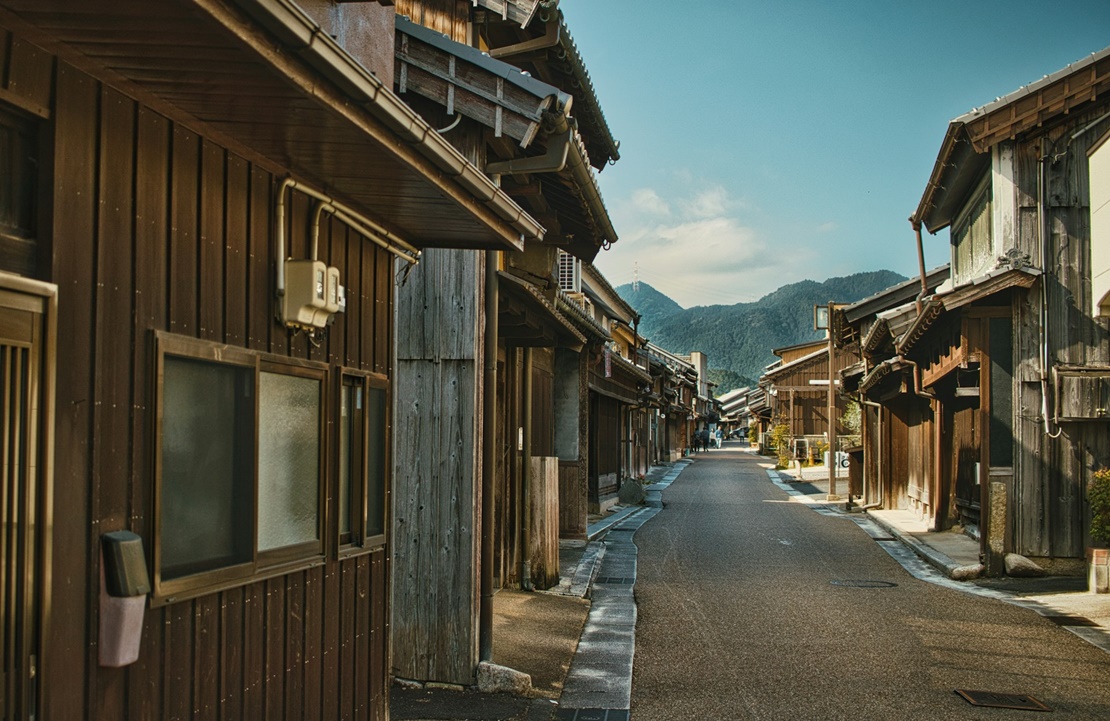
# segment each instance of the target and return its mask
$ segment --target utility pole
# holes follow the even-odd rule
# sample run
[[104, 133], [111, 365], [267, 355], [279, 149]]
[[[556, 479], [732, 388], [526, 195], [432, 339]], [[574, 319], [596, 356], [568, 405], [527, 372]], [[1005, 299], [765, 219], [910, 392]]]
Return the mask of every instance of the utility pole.
[[841, 499], [836, 492], [836, 422], [836, 377], [834, 361], [835, 355], [835, 349], [833, 333], [835, 303], [830, 301], [825, 305], [814, 305], [814, 329], [826, 329], [827, 339], [828, 384], [826, 401], [827, 405], [828, 429], [827, 437], [829, 446], [827, 463], [828, 467], [829, 489], [826, 501], [837, 501]]
[[827, 403], [829, 454], [828, 458], [829, 488], [827, 501], [836, 501], [840, 500], [836, 490], [836, 401], [834, 359], [835, 349], [833, 338], [833, 320], [834, 304], [830, 301], [827, 307], [828, 371]]

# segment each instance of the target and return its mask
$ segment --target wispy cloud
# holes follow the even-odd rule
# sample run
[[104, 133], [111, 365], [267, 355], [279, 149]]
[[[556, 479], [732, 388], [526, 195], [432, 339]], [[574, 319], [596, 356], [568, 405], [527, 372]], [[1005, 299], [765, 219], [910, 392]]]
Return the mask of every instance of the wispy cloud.
[[684, 306], [737, 303], [754, 300], [781, 285], [788, 268], [794, 267], [805, 251], [770, 246], [758, 229], [745, 221], [743, 214], [749, 210], [746, 203], [732, 196], [722, 185], [697, 186], [691, 181], [689, 194], [666, 198], [653, 188], [639, 188], [614, 205], [612, 215], [621, 239], [597, 259], [598, 266], [615, 285], [638, 278], [665, 293]]

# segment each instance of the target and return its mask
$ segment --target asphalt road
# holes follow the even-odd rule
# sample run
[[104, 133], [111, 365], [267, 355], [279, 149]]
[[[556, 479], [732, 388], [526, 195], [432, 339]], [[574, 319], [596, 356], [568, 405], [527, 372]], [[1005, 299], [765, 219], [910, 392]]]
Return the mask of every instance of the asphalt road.
[[1032, 696], [1052, 709], [1052, 718], [1110, 719], [1110, 656], [1029, 610], [916, 580], [848, 518], [823, 515], [789, 498], [768, 480], [766, 461], [727, 446], [700, 455], [663, 494], [665, 508], [637, 532], [638, 570], [635, 592], [638, 608], [630, 717], [638, 721], [773, 719], [879, 721], [1036, 718], [1037, 711], [974, 707], [953, 691], [963, 689]]

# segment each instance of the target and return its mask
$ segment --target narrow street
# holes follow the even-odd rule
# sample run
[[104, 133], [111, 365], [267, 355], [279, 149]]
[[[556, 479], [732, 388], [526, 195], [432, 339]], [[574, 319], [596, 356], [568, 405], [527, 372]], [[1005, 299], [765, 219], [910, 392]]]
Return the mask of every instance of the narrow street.
[[638, 721], [673, 721], [677, 719], [1001, 719], [1029, 717], [1030, 711], [974, 707], [953, 691], [963, 689], [1032, 696], [1051, 708], [1057, 718], [1110, 719], [1110, 656], [1029, 610], [940, 587], [913, 578], [847, 516], [825, 515], [794, 501], [767, 479], [768, 462], [727, 443], [723, 449], [702, 453], [663, 494], [665, 508], [637, 532], [638, 570], [635, 591], [638, 613], [630, 716]]

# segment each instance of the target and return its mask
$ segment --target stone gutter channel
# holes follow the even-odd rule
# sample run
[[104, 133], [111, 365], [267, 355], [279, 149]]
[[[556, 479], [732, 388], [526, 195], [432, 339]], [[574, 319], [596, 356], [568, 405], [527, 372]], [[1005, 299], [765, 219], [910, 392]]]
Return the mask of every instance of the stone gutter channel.
[[602, 718], [611, 721], [627, 719], [630, 703], [637, 611], [634, 595], [637, 567], [637, 548], [633, 540], [634, 533], [662, 509], [661, 494], [692, 461], [677, 461], [655, 482], [646, 487], [644, 505], [625, 508], [589, 526], [587, 547], [569, 584], [572, 588], [584, 585], [589, 588], [591, 607], [560, 698], [557, 719], [565, 720]]

